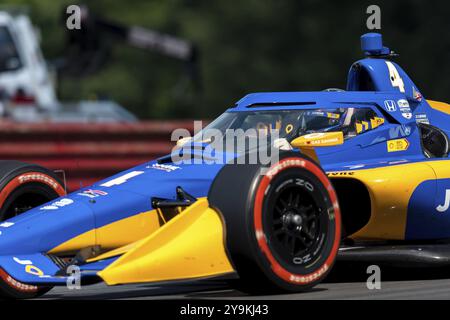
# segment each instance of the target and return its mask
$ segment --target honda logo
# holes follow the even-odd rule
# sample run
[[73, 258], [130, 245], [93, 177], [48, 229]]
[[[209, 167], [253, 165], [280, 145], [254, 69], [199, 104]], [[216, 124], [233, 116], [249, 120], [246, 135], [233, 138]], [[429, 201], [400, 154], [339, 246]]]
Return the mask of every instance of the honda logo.
[[391, 100], [387, 100], [384, 102], [386, 110], [390, 112], [395, 112], [397, 109], [395, 101]]

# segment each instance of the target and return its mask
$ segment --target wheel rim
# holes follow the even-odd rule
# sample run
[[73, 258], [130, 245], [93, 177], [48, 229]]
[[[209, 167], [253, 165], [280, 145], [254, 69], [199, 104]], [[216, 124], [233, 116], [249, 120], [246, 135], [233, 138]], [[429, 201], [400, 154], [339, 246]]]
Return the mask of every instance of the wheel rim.
[[288, 265], [297, 267], [300, 265], [311, 264], [320, 254], [323, 245], [327, 227], [328, 227], [327, 215], [322, 213], [326, 211], [320, 203], [319, 198], [312, 195], [303, 188], [293, 183], [284, 186], [271, 200], [272, 205], [268, 205], [268, 212], [266, 222], [266, 234], [269, 240], [269, 245], [279, 260], [285, 261]]

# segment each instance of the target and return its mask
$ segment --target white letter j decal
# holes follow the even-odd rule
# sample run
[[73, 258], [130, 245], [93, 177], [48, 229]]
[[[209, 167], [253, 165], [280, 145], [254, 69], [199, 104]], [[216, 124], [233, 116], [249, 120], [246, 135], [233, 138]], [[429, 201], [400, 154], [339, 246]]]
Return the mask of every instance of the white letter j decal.
[[438, 212], [440, 212], [442, 213], [446, 211], [450, 208], [450, 189], [447, 189], [446, 192], [445, 201], [444, 205], [440, 205], [436, 208]]

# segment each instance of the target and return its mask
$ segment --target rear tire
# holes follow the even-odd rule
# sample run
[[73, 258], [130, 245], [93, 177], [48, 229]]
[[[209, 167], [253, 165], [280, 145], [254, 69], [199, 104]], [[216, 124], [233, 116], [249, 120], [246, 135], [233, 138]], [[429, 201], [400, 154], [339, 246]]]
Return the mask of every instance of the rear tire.
[[[30, 209], [48, 202], [65, 194], [65, 189], [59, 178], [51, 171], [40, 166], [28, 164], [17, 161], [6, 161], [0, 161], [0, 221], [5, 221], [23, 213]], [[18, 282], [0, 269], [0, 298], [9, 299], [27, 299], [39, 297], [53, 288], [34, 286]]]
[[[239, 290], [254, 294], [281, 292], [297, 292], [307, 290], [322, 281], [332, 268], [339, 248], [341, 232], [341, 217], [336, 194], [325, 173], [313, 160], [294, 152], [287, 152], [281, 154], [278, 162], [270, 166], [254, 165], [227, 165], [221, 170], [212, 184], [208, 198], [210, 205], [222, 214], [226, 229], [226, 247], [230, 259], [240, 279], [229, 283]], [[261, 174], [262, 169], [268, 169], [265, 174]]]

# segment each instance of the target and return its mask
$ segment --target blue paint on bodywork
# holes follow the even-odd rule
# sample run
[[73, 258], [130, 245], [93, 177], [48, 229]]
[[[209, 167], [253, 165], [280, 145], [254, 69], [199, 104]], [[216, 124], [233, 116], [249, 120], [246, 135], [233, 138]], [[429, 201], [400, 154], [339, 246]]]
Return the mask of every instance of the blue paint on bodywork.
[[418, 186], [411, 197], [408, 207], [408, 214], [405, 238], [408, 240], [419, 239], [445, 239], [450, 238], [450, 210], [446, 212], [438, 212], [437, 207], [445, 203], [446, 190], [450, 190], [450, 179], [439, 179], [424, 182]]
[[[0, 264], [3, 270], [14, 277], [14, 279], [23, 283], [32, 284], [41, 284], [43, 283], [55, 285], [59, 285], [66, 284], [66, 279], [64, 278], [54, 276], [60, 269], [47, 257], [36, 252], [35, 254], [0, 256]], [[30, 268], [27, 273], [27, 267]]]

